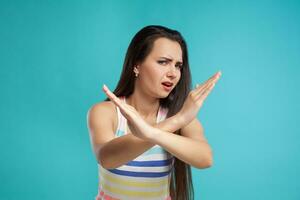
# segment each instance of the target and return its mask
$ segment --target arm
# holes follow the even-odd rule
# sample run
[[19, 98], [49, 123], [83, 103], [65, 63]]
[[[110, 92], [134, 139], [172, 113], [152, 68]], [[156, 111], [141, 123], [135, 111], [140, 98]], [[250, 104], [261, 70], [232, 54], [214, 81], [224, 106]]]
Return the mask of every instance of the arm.
[[181, 160], [197, 168], [209, 168], [212, 164], [212, 151], [203, 133], [203, 129], [201, 124], [196, 118], [190, 123], [181, 129], [181, 135], [173, 134], [169, 132], [157, 129], [153, 133], [149, 139], [150, 142], [157, 144], [161, 146], [176, 157]]
[[[109, 106], [98, 105], [91, 109], [88, 113], [88, 123], [91, 139], [93, 145], [94, 153], [96, 156], [97, 162], [101, 164], [104, 168], [116, 168], [132, 160], [146, 151], [155, 145], [153, 142], [147, 141], [136, 136], [132, 134], [128, 134], [115, 138], [114, 137], [113, 126], [111, 122], [113, 115], [110, 115], [111, 111], [107, 107]], [[159, 123], [154, 125], [154, 127], [168, 132], [174, 132], [180, 128], [185, 125], [178, 114], [173, 116]], [[107, 102], [103, 104], [108, 104]]]
[[[115, 168], [120, 166], [134, 159], [155, 145], [155, 143], [141, 139], [132, 134], [128, 134], [115, 138], [105, 144], [99, 153], [100, 160], [103, 167], [108, 168]], [[162, 130], [172, 134], [178, 129], [181, 128], [177, 115], [169, 118], [153, 126]]]
[[[130, 146], [129, 148], [132, 149], [131, 155], [127, 155], [130, 161], [142, 153], [155, 144], [158, 144], [178, 158], [189, 164], [190, 164], [198, 168], [204, 168], [210, 166], [212, 162], [211, 150], [204, 137], [202, 127], [196, 117], [199, 110], [208, 95], [215, 85], [221, 74], [218, 72], [207, 81], [190, 92], [184, 103], [184, 104], [176, 118], [182, 121], [181, 128], [183, 125], [182, 136], [173, 134], [168, 131], [154, 127], [148, 124], [142, 119], [137, 111], [132, 107], [120, 101], [104, 84], [103, 89], [106, 94], [115, 105], [119, 107], [122, 113], [130, 123], [130, 129], [133, 135], [137, 137], [136, 140], [141, 141], [146, 140], [147, 142], [143, 143], [138, 150], [135, 147]], [[102, 158], [106, 157], [112, 161], [107, 163], [117, 162], [115, 157], [108, 157], [108, 155], [112, 155], [114, 149], [111, 147], [110, 151], [104, 154], [100, 153]], [[119, 157], [123, 160], [119, 163], [124, 163], [124, 158]], [[194, 155], [200, 154], [199, 159]], [[119, 150], [116, 154], [122, 153]], [[111, 142], [109, 146], [113, 146]], [[139, 154], [134, 153], [139, 151]], [[105, 166], [109, 167], [108, 164]]]

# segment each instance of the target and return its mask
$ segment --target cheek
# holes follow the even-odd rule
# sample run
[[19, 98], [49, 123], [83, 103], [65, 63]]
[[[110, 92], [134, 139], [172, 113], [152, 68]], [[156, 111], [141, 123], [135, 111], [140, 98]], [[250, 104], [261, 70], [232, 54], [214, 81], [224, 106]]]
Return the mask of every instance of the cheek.
[[142, 78], [145, 85], [147, 85], [147, 87], [151, 87], [150, 88], [154, 86], [154, 84], [158, 84], [156, 83], [161, 81], [159, 81], [162, 73], [158, 68], [154, 67], [151, 69], [147, 68], [149, 69], [143, 71], [143, 76]]
[[149, 79], [150, 78], [154, 81], [161, 78], [164, 74], [165, 72], [163, 70], [156, 66], [153, 66], [153, 68], [149, 70], [148, 71], [149, 77], [150, 75]]
[[178, 83], [181, 77], [181, 71], [179, 71], [177, 77], [177, 83]]

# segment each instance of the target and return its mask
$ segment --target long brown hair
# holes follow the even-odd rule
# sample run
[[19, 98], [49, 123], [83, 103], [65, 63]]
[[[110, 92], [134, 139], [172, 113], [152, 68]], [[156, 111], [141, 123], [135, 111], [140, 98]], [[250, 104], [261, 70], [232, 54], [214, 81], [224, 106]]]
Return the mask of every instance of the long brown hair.
[[[160, 106], [168, 109], [167, 118], [176, 114], [181, 108], [187, 96], [191, 89], [191, 76], [188, 59], [188, 54], [186, 42], [182, 36], [178, 31], [170, 29], [166, 27], [157, 25], [151, 25], [145, 27], [138, 31], [131, 41], [127, 50], [120, 79], [113, 93], [117, 96], [123, 96], [128, 97], [133, 93], [135, 80], [133, 69], [136, 64], [143, 62], [152, 50], [155, 40], [163, 37], [177, 42], [180, 44], [182, 52], [183, 65], [181, 69], [181, 76], [179, 81], [176, 86], [166, 98], [160, 99]], [[176, 158], [175, 159], [174, 167], [171, 173], [170, 195], [173, 200], [194, 200], [194, 192], [190, 165], [187, 164]], [[175, 132], [175, 134], [180, 134], [180, 129]], [[109, 100], [107, 97], [105, 101]]]

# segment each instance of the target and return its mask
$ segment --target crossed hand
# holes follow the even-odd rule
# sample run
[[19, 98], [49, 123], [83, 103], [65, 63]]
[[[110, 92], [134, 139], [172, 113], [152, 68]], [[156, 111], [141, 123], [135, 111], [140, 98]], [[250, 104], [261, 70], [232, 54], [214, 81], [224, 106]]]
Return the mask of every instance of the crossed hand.
[[[219, 79], [221, 75], [221, 72], [218, 72], [202, 84], [197, 84], [195, 89], [191, 90], [178, 114], [184, 124], [188, 124], [190, 122], [196, 117], [199, 110], [202, 106], [204, 101], [212, 90]], [[122, 101], [116, 96], [112, 93], [106, 85], [103, 85], [103, 90], [107, 96], [115, 105], [119, 107], [120, 111], [127, 120], [130, 129], [134, 135], [142, 139], [147, 139], [152, 137], [149, 134], [156, 132], [156, 128], [148, 124], [139, 114], [134, 107], [131, 106]]]

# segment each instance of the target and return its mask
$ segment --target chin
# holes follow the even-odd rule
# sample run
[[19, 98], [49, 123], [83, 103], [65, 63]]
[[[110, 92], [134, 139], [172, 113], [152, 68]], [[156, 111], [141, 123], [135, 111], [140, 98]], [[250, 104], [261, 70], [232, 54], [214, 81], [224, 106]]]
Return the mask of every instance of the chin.
[[157, 98], [162, 98], [163, 99], [168, 97], [172, 91], [171, 91], [167, 93], [166, 92], [164, 93], [160, 93], [162, 94], [158, 95], [159, 97]]

